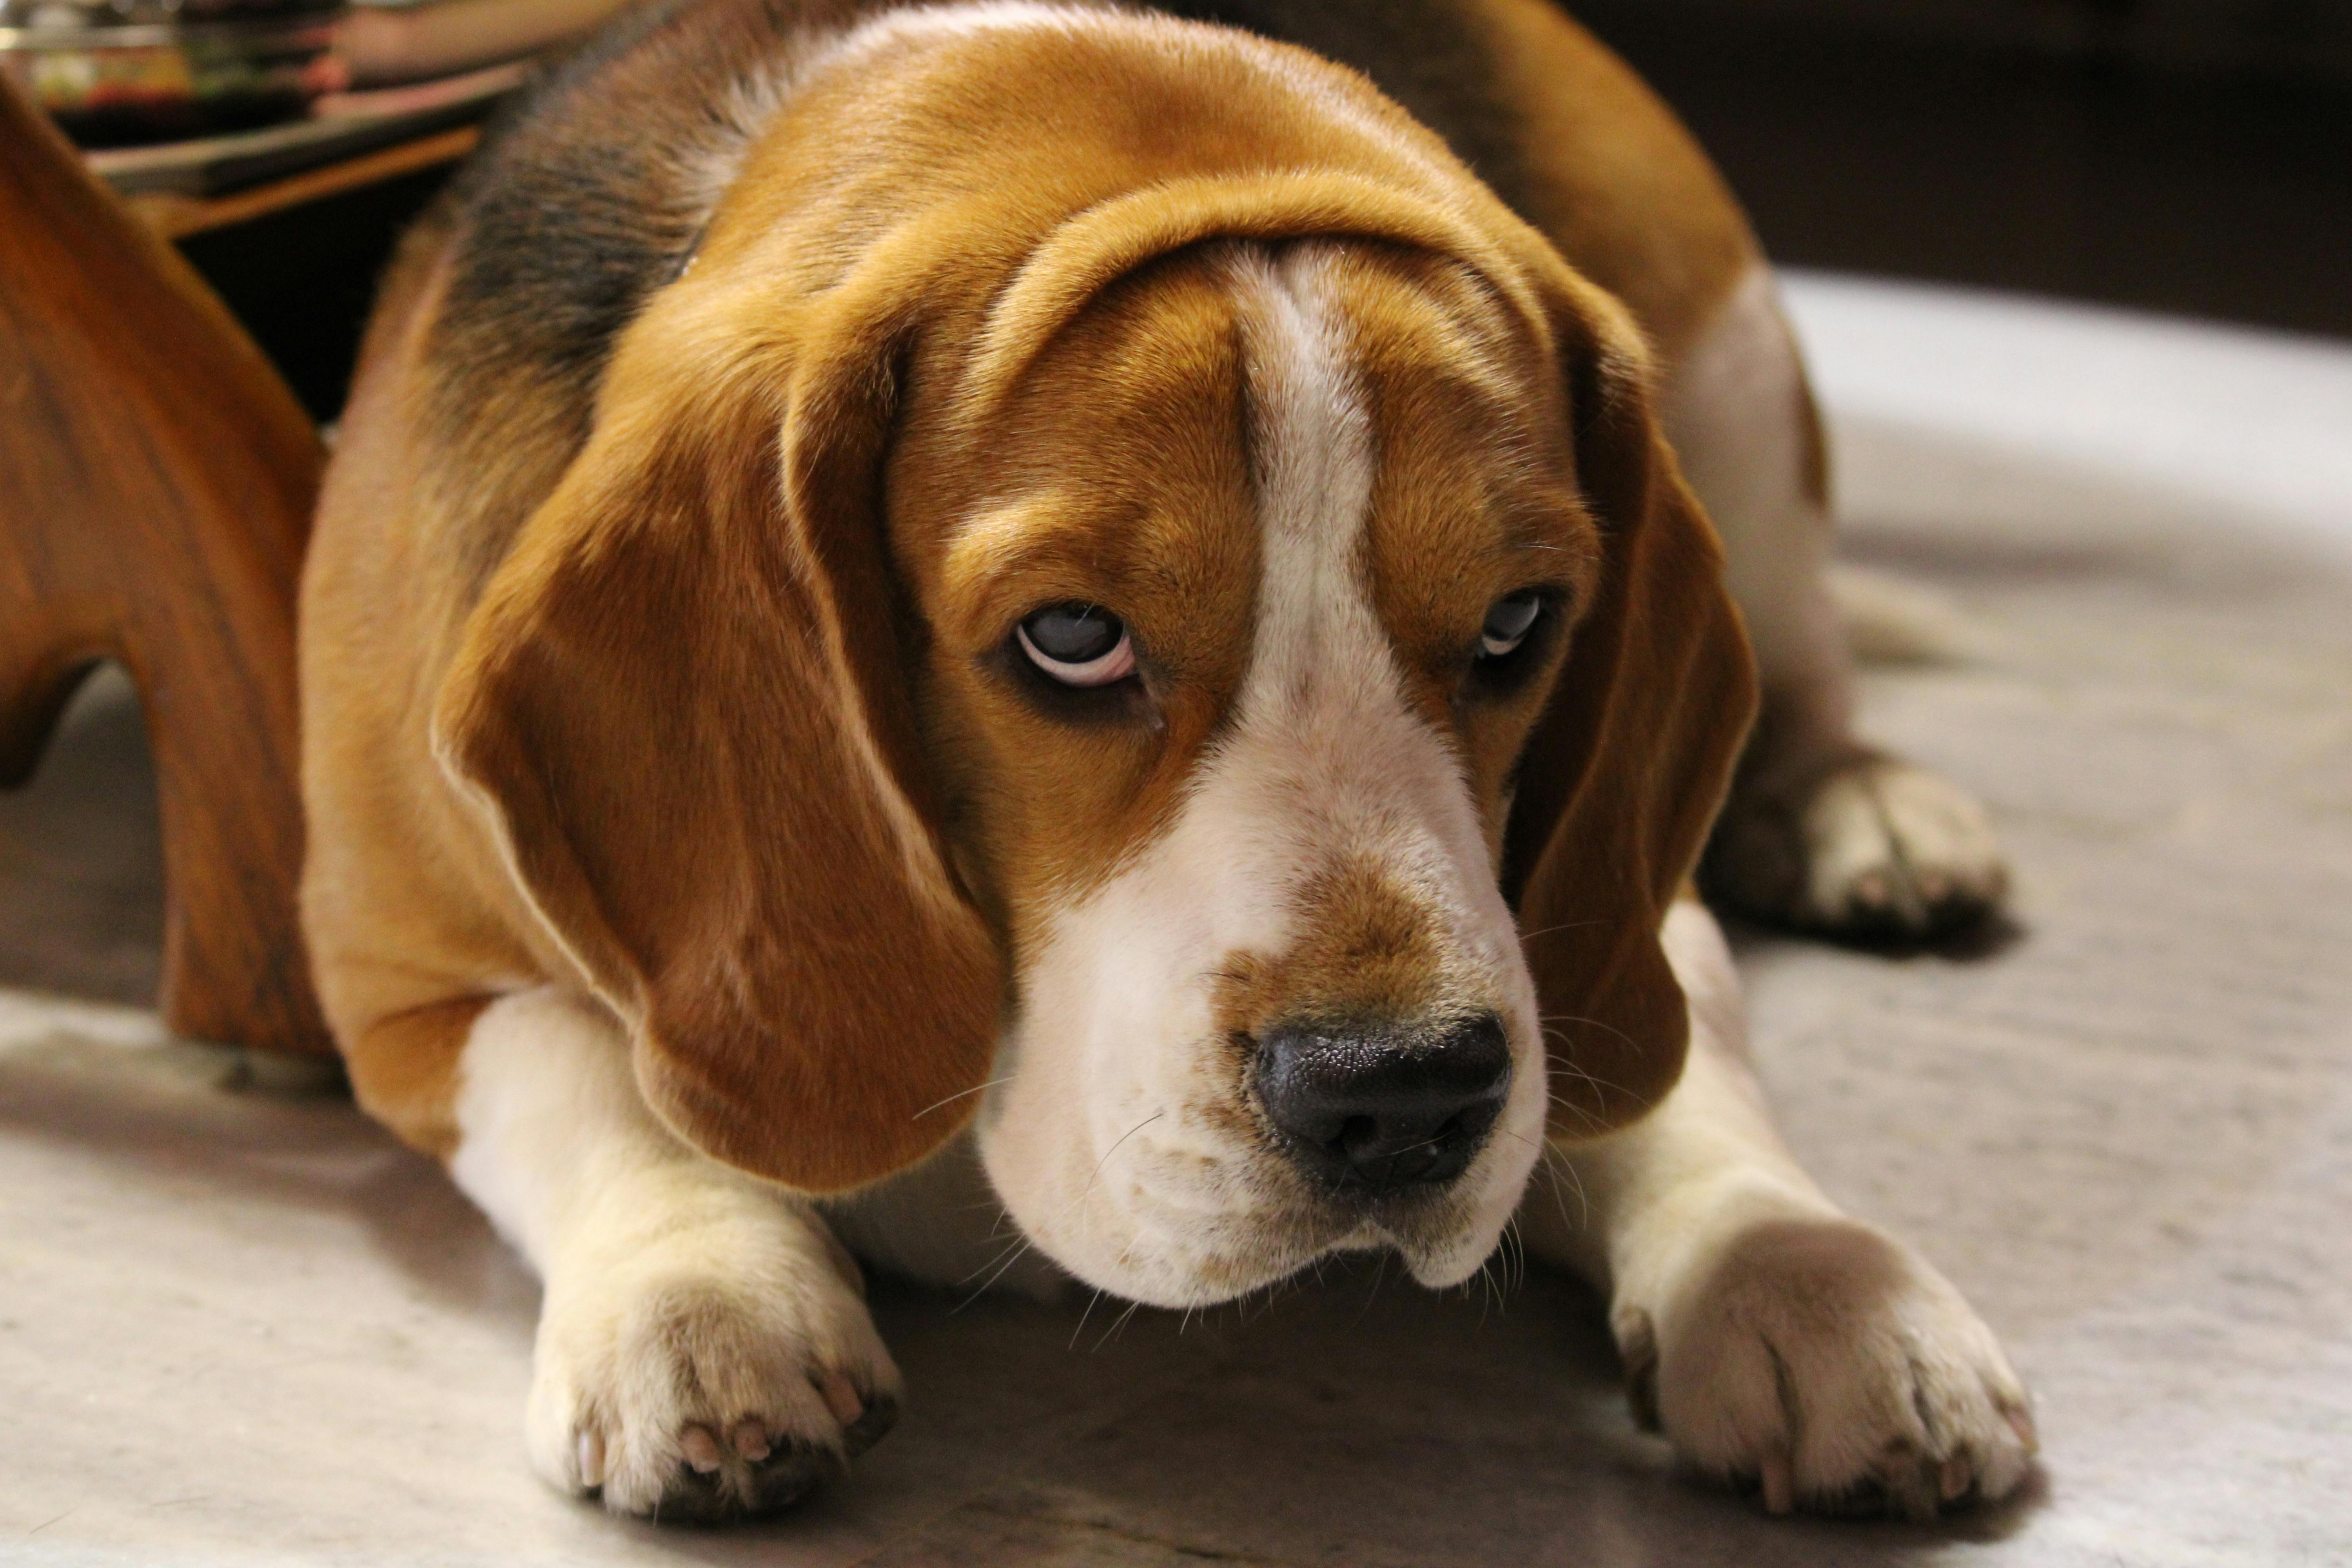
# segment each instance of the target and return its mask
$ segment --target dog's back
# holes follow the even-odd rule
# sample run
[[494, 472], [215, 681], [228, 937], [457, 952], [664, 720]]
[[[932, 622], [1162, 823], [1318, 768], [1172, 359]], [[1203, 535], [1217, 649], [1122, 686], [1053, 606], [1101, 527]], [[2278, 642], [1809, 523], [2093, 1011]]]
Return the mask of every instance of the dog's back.
[[[614, 340], [649, 294], [679, 272], [713, 198], [712, 174], [845, 29], [903, 6], [893, 0], [654, 0], [622, 17], [510, 112], [413, 239], [386, 297], [395, 304], [416, 290], [402, 279], [421, 268], [446, 268], [427, 348], [433, 392], [425, 434], [455, 468], [475, 475], [507, 472], [513, 451], [574, 450], [586, 433], [597, 381]], [[1152, 11], [1241, 28], [1355, 68], [1440, 137], [1507, 205], [1547, 235], [1579, 270], [1625, 302], [1671, 365], [1758, 251], [1736, 202], [1672, 114], [1617, 58], [1544, 0], [1161, 0]], [[467, 504], [500, 538], [559, 471], [542, 461], [499, 491], [506, 505]], [[1028, 9], [1027, 0], [976, 9]]]

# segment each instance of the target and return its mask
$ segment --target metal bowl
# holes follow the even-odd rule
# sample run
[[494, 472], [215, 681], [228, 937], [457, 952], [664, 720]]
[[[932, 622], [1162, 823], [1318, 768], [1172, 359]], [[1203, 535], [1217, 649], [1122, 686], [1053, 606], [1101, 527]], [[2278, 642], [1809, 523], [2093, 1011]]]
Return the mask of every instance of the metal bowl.
[[0, 0], [0, 63], [76, 142], [89, 147], [211, 135], [298, 117], [317, 94], [339, 85], [328, 54], [340, 0]]

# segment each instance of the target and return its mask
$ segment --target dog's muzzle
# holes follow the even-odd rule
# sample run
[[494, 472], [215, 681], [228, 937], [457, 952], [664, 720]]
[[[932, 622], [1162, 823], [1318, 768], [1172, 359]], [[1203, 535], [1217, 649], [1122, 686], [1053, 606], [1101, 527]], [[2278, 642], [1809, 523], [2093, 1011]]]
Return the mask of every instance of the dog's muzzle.
[[1255, 1094], [1286, 1153], [1303, 1172], [1339, 1194], [1369, 1198], [1449, 1183], [1460, 1176], [1484, 1144], [1509, 1093], [1512, 1060], [1499, 1017], [1484, 1014], [1437, 1025], [1360, 1027], [1318, 1024], [1281, 1026], [1265, 1036], [1254, 1064]]

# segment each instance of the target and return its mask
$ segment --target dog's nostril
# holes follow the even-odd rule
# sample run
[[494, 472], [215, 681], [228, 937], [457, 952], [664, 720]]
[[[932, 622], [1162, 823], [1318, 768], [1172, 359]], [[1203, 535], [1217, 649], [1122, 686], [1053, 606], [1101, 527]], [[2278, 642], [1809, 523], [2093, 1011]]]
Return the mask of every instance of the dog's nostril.
[[1337, 1138], [1332, 1141], [1332, 1147], [1344, 1154], [1349, 1149], [1364, 1146], [1380, 1136], [1379, 1124], [1373, 1117], [1360, 1115], [1349, 1118], [1342, 1126]]
[[1266, 1035], [1258, 1053], [1255, 1085], [1270, 1121], [1299, 1164], [1332, 1184], [1381, 1190], [1447, 1182], [1459, 1175], [1483, 1144], [1508, 1091], [1512, 1066], [1499, 1018], [1483, 1015], [1437, 1026], [1370, 1028], [1305, 1025], [1279, 1028]]

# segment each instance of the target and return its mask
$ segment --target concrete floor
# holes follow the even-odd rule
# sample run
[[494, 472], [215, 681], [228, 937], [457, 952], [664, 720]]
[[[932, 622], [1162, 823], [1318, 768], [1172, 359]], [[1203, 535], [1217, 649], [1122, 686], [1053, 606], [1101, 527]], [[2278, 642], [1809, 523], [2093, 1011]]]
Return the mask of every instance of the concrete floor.
[[1777, 1520], [1690, 1481], [1626, 1416], [1596, 1304], [1556, 1277], [1437, 1299], [1370, 1268], [1204, 1318], [877, 1288], [878, 1314], [912, 1389], [901, 1426], [841, 1486], [786, 1520], [719, 1534], [621, 1524], [541, 1488], [518, 1440], [536, 1288], [442, 1179], [330, 1095], [304, 1094], [231, 1054], [170, 1041], [137, 1005], [155, 964], [154, 826], [134, 710], [118, 686], [90, 692], [29, 792], [0, 800], [0, 1562], [40, 1563], [1513, 1564], [2262, 1564], [2352, 1561], [2352, 350], [1812, 279], [1796, 295], [1835, 416], [1852, 558], [1942, 595], [1961, 658], [1875, 670], [1865, 701], [1872, 732], [1966, 779], [1988, 798], [2020, 868], [2017, 930], [1974, 956], [1871, 957], [1743, 932], [1761, 1064], [1794, 1144], [1842, 1202], [1912, 1237], [1977, 1300], [2040, 1395], [2046, 1464], [2021, 1501], [1936, 1527]]

